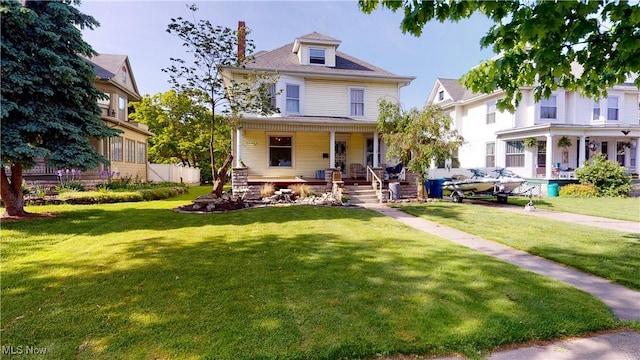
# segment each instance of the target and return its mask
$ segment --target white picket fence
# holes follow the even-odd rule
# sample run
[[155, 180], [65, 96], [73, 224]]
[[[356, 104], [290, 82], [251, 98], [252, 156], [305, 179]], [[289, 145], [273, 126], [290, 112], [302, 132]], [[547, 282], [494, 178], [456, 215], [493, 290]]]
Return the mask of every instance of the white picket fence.
[[162, 182], [166, 181], [169, 182], [184, 183], [190, 185], [200, 185], [200, 168], [193, 168], [186, 166], [182, 166], [174, 164], [154, 164], [148, 163], [148, 180], [154, 182]]

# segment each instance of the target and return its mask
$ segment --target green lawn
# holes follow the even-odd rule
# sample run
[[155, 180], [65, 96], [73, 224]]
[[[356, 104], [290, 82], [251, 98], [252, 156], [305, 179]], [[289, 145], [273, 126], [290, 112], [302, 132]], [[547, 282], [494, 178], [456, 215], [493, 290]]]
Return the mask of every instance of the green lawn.
[[577, 226], [564, 222], [545, 219], [529, 215], [507, 212], [468, 202], [458, 204], [447, 201], [439, 201], [416, 205], [398, 206], [405, 212], [494, 241], [600, 276], [634, 289], [640, 289], [640, 235], [584, 226]]
[[[475, 358], [500, 345], [578, 334], [620, 326], [601, 302], [569, 286], [547, 279], [405, 226], [372, 211], [350, 208], [322, 207], [288, 207], [253, 209], [233, 213], [200, 215], [172, 213], [171, 208], [186, 202], [185, 197], [161, 201], [96, 205], [66, 205], [54, 207], [29, 207], [28, 211], [57, 211], [56, 218], [2, 223], [2, 296], [1, 311], [2, 345], [46, 347], [49, 358], [108, 359], [112, 358], [307, 359], [363, 358], [396, 353], [435, 355], [462, 353]], [[207, 188], [191, 191], [190, 199]]]
[[[536, 208], [565, 212], [609, 218], [623, 220], [640, 222], [640, 197], [620, 198], [578, 198], [556, 197], [546, 197], [539, 199], [534, 197], [533, 201]], [[508, 201], [511, 204], [515, 204], [519, 206], [523, 206], [527, 204], [530, 199], [521, 197], [510, 197]]]

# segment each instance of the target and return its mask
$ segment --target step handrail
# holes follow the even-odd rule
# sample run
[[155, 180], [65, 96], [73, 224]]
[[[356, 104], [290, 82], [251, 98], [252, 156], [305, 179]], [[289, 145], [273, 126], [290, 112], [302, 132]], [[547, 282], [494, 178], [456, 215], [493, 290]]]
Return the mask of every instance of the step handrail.
[[378, 197], [380, 203], [383, 203], [383, 182], [376, 174], [370, 166], [367, 166], [367, 181], [369, 178], [369, 174], [371, 174], [372, 181], [371, 183], [374, 190], [376, 190], [376, 188], [375, 184], [377, 183], [379, 191], [375, 191]]

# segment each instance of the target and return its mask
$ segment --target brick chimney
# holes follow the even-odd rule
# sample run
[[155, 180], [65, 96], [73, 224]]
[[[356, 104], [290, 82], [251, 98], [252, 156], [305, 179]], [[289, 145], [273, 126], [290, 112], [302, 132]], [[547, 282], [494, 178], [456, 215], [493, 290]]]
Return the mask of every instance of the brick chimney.
[[245, 58], [246, 46], [246, 26], [244, 21], [239, 21], [238, 24], [238, 62], [240, 63], [244, 62]]

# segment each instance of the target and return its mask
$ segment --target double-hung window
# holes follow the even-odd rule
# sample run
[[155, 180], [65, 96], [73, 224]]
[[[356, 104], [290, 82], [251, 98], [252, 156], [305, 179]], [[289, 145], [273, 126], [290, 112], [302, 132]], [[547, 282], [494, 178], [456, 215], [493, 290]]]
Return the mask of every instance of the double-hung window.
[[607, 120], [619, 120], [619, 110], [618, 99], [620, 99], [616, 96], [612, 96], [607, 99]]
[[146, 163], [146, 143], [142, 142], [137, 142], [137, 163], [141, 163], [140, 164]]
[[109, 139], [110, 147], [110, 160], [122, 162], [123, 160], [123, 138], [121, 137], [112, 137]]
[[488, 167], [495, 167], [495, 143], [487, 143], [486, 146], [486, 157], [485, 166]]
[[135, 163], [136, 161], [136, 144], [135, 140], [126, 139], [126, 162], [131, 163]]
[[286, 84], [286, 113], [293, 113], [300, 114], [300, 86], [298, 85]]
[[269, 166], [274, 167], [292, 167], [292, 158], [293, 140], [291, 136], [269, 136]]
[[556, 95], [552, 95], [547, 99], [540, 99], [540, 119], [556, 119], [557, 117]]
[[312, 48], [310, 49], [309, 50], [309, 63], [311, 64], [315, 64], [324, 65], [326, 61], [325, 54], [325, 50], [323, 49], [316, 49]]
[[594, 101], [593, 111], [592, 120], [599, 120], [600, 116], [600, 104], [598, 100]]
[[350, 116], [364, 116], [364, 89], [352, 88], [350, 91]]
[[486, 103], [487, 112], [486, 117], [486, 124], [493, 124], [495, 123], [496, 111], [496, 100], [493, 100]]
[[524, 155], [525, 149], [523, 141], [507, 141], [506, 144], [506, 154], [505, 163], [506, 167], [524, 167], [524, 161], [525, 153]]

